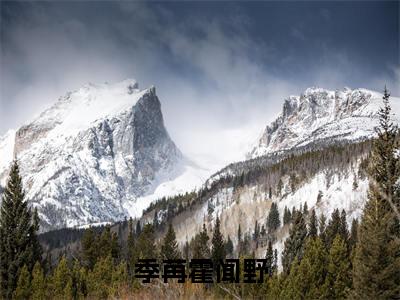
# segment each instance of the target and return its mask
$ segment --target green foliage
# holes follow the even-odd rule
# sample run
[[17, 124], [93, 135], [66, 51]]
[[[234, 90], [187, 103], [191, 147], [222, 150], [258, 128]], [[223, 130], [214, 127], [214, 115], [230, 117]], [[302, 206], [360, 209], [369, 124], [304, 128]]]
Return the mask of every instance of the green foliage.
[[63, 256], [60, 260], [58, 264], [53, 273], [53, 275], [50, 281], [51, 286], [53, 293], [53, 298], [64, 299], [68, 299], [72, 298], [72, 277], [71, 272], [68, 265], [67, 259]]
[[290, 273], [285, 282], [285, 285], [282, 290], [281, 298], [286, 299], [319, 299], [323, 292], [321, 288], [324, 282], [326, 274], [327, 254], [324, 246], [322, 242], [318, 237], [314, 239], [309, 239], [306, 244], [305, 248], [304, 255], [300, 262], [298, 261], [298, 257], [295, 258], [291, 267]]
[[272, 202], [271, 207], [268, 215], [267, 224], [268, 231], [271, 233], [275, 231], [280, 225], [280, 220], [278, 208], [276, 203]]
[[217, 217], [215, 224], [212, 240], [212, 248], [211, 257], [214, 262], [215, 263], [219, 262], [219, 260], [225, 259], [226, 256], [224, 239], [220, 230], [220, 219]]
[[34, 266], [32, 273], [31, 292], [31, 299], [34, 300], [38, 300], [45, 299], [46, 293], [46, 285], [45, 276], [42, 268], [40, 264], [37, 262]]
[[354, 289], [352, 295], [355, 299], [386, 299], [399, 297], [400, 292], [400, 258], [399, 251], [400, 247], [399, 232], [393, 231], [396, 221], [395, 209], [400, 208], [396, 183], [399, 177], [399, 158], [394, 154], [398, 149], [396, 135], [399, 129], [391, 122], [391, 108], [389, 104], [389, 94], [385, 88], [383, 100], [383, 107], [379, 110], [380, 124], [377, 131], [378, 137], [374, 143], [371, 155], [369, 170], [369, 183], [368, 200], [364, 208], [358, 232], [358, 242], [356, 248], [353, 266], [353, 281]]
[[267, 250], [265, 258], [267, 260], [266, 265], [267, 265], [268, 275], [271, 277], [274, 273], [276, 270], [275, 260], [274, 256], [274, 252], [273, 250], [271, 241], [269, 239], [268, 243]]
[[107, 299], [110, 293], [110, 289], [112, 285], [113, 267], [113, 262], [111, 256], [107, 256], [107, 257], [99, 259], [94, 266], [93, 271], [89, 272], [88, 277], [88, 285], [89, 295], [97, 299]]
[[282, 261], [283, 271], [287, 274], [289, 273], [291, 265], [297, 257], [297, 260], [301, 260], [302, 256], [303, 256], [304, 242], [307, 236], [307, 231], [305, 221], [303, 216], [301, 212], [297, 212], [294, 220], [293, 225], [289, 232], [289, 236], [286, 240], [284, 244], [284, 249], [282, 257]]
[[0, 215], [0, 286], [1, 296], [6, 299], [10, 299], [12, 296], [17, 284], [18, 276], [24, 265], [27, 267], [28, 272], [31, 272], [35, 262], [41, 259], [41, 248], [37, 239], [36, 234], [39, 227], [37, 213], [36, 211], [33, 216], [27, 202], [23, 200], [25, 195], [22, 185], [22, 179], [19, 174], [19, 167], [15, 160], [12, 166], [7, 183], [2, 195], [2, 201]]
[[332, 246], [329, 252], [327, 274], [324, 286], [324, 297], [331, 299], [346, 299], [349, 293], [351, 286], [351, 264], [348, 256], [348, 252], [346, 242], [342, 239], [340, 235], [337, 235], [333, 242]]
[[30, 297], [31, 289], [30, 274], [28, 269], [26, 265], [24, 265], [20, 271], [20, 273], [18, 279], [17, 286], [13, 294], [13, 299], [20, 300], [28, 299]]
[[352, 222], [350, 235], [349, 240], [349, 246], [350, 250], [354, 249], [354, 248], [356, 245], [358, 238], [358, 219], [353, 219]]
[[98, 251], [96, 243], [96, 236], [94, 231], [92, 228], [88, 228], [90, 229], [86, 230], [83, 236], [81, 241], [82, 249], [82, 257], [85, 264], [89, 269], [93, 268], [98, 256]]
[[72, 290], [71, 292], [73, 299], [82, 299], [86, 297], [88, 292], [87, 289], [87, 272], [85, 268], [80, 265], [79, 261], [75, 260], [73, 266], [71, 274], [72, 278]]
[[283, 219], [283, 224], [286, 225], [290, 223], [292, 219], [292, 216], [290, 211], [285, 205]]
[[155, 243], [155, 235], [153, 226], [150, 224], [146, 224], [143, 228], [137, 241], [138, 257], [138, 258], [143, 259], [150, 259], [154, 258], [158, 256], [157, 253]]
[[338, 209], [335, 209], [332, 214], [327, 226], [326, 231], [326, 245], [329, 250], [336, 236], [339, 232], [341, 227], [341, 220], [340, 213]]
[[313, 238], [318, 236], [318, 227], [317, 229], [318, 223], [318, 219], [316, 215], [314, 208], [311, 212], [308, 227], [308, 236]]
[[178, 248], [178, 245], [176, 239], [176, 235], [174, 230], [172, 224], [169, 224], [168, 230], [164, 238], [163, 243], [161, 247], [161, 254], [163, 259], [170, 260], [174, 260], [179, 259], [181, 258], [181, 254]]
[[193, 258], [200, 259], [205, 259], [210, 258], [210, 249], [208, 244], [209, 240], [209, 239], [205, 225], [206, 224], [203, 224], [203, 228], [201, 232], [195, 236], [191, 243], [191, 247], [193, 255]]

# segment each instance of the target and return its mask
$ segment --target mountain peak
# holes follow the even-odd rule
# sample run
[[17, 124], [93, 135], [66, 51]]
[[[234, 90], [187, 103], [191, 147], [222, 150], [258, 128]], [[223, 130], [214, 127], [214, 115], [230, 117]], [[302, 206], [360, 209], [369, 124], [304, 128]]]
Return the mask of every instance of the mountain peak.
[[365, 89], [353, 89], [345, 88], [341, 91], [332, 91], [317, 87], [312, 87], [307, 89], [299, 96], [290, 96], [284, 100], [282, 111], [276, 119], [276, 120], [266, 127], [258, 142], [248, 154], [248, 158], [253, 158], [259, 156], [282, 151], [293, 148], [305, 146], [324, 142], [329, 143], [342, 140], [358, 140], [372, 137], [374, 134], [374, 128], [377, 124], [377, 113], [382, 101], [382, 94]]
[[141, 91], [135, 79], [128, 79], [117, 83], [87, 84], [79, 89], [68, 93], [31, 122], [19, 128], [15, 134], [11, 133], [0, 140], [0, 153], [9, 159], [0, 166], [0, 182], [4, 181], [7, 175], [13, 152], [18, 158], [27, 200], [38, 209], [44, 230], [94, 223], [120, 220], [125, 216], [139, 216], [145, 204], [137, 203], [138, 199], [153, 193], [157, 186], [167, 178], [171, 180], [181, 172], [182, 154], [170, 138], [164, 124], [160, 103], [154, 85]]

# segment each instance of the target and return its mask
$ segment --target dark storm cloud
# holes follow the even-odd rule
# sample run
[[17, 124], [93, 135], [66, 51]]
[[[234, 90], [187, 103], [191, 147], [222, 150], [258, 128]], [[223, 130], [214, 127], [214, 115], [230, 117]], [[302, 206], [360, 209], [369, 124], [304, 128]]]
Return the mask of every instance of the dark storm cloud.
[[[87, 82], [118, 81], [130, 76], [136, 78], [142, 87], [155, 84], [162, 103], [167, 125], [172, 136], [184, 150], [202, 146], [206, 138], [212, 139], [210, 135], [240, 128], [260, 128], [278, 111], [285, 96], [300, 93], [305, 87], [317, 85], [332, 89], [348, 86], [381, 90], [385, 82], [398, 96], [399, 61], [398, 2], [330, 2], [252, 2], [248, 3], [206, 2], [169, 2], [165, 3], [123, 2], [1, 2], [1, 68], [0, 133], [11, 127], [17, 127], [68, 90], [75, 89]], [[222, 139], [215, 138], [215, 143]]]

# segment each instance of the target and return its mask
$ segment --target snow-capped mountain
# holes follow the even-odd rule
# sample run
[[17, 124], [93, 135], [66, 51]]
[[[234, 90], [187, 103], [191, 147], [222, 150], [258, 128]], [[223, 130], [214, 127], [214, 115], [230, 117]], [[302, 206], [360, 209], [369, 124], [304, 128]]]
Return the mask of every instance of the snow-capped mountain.
[[[316, 88], [309, 88], [300, 97], [292, 96], [284, 101], [283, 111], [275, 121], [266, 128], [259, 142], [249, 154], [250, 159], [240, 162], [230, 164], [207, 179], [202, 190], [187, 203], [189, 209], [178, 210], [169, 208], [166, 204], [155, 206], [142, 217], [142, 222], [152, 222], [157, 217], [158, 222], [162, 222], [165, 216], [175, 215], [167, 221], [174, 224], [178, 241], [182, 245], [202, 229], [203, 223], [210, 230], [218, 216], [221, 221], [221, 229], [225, 237], [229, 235], [235, 245], [238, 241], [237, 237], [238, 227], [240, 223], [242, 235], [252, 236], [256, 223], [265, 228], [269, 211], [272, 203], [276, 203], [282, 220], [285, 207], [299, 209], [307, 202], [308, 209], [314, 209], [318, 215], [324, 214], [329, 218], [334, 209], [346, 210], [348, 224], [355, 218], [360, 218], [367, 197], [368, 179], [366, 172], [369, 154], [372, 146], [371, 138], [375, 136], [375, 128], [378, 123], [378, 112], [383, 103], [382, 94], [364, 89], [338, 91], [334, 92]], [[276, 234], [273, 247], [281, 253], [290, 226], [281, 226]], [[394, 121], [398, 123], [400, 112], [400, 98], [390, 97], [390, 101], [394, 115]], [[256, 257], [265, 257], [266, 243], [262, 239], [256, 251]]]
[[[382, 94], [365, 89], [353, 89], [346, 88], [340, 91], [332, 91], [319, 88], [308, 88], [299, 96], [291, 96], [284, 100], [283, 108], [276, 120], [266, 127], [258, 142], [248, 154], [248, 158], [253, 158], [267, 154], [302, 147], [311, 144], [330, 144], [339, 141], [356, 141], [371, 138], [374, 134], [374, 129], [377, 124], [377, 112], [382, 103]], [[399, 100], [392, 98], [392, 104], [396, 106]]]
[[140, 216], [143, 209], [160, 194], [177, 193], [189, 188], [205, 178], [195, 173], [196, 166], [187, 162], [168, 134], [164, 126], [160, 103], [154, 87], [140, 90], [135, 80], [126, 80], [115, 84], [89, 84], [60, 98], [55, 104], [43, 112], [34, 120], [15, 131], [10, 131], [0, 139], [0, 153], [2, 157], [0, 165], [0, 182], [4, 187], [12, 157], [18, 158], [27, 199], [33, 206], [38, 208], [43, 230], [119, 220], [126, 216]]

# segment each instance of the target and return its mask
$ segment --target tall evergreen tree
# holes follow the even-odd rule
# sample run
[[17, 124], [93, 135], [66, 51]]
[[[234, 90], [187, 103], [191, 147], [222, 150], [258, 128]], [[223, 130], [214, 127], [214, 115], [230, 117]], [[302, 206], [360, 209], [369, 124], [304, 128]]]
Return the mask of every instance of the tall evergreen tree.
[[85, 230], [85, 231], [81, 240], [82, 253], [82, 257], [84, 264], [87, 268], [92, 269], [94, 266], [98, 256], [98, 248], [95, 231], [90, 227], [89, 229]]
[[205, 224], [203, 224], [203, 228], [201, 232], [195, 236], [193, 243], [193, 258], [200, 259], [205, 259], [210, 258], [209, 238]]
[[377, 130], [378, 137], [374, 142], [368, 171], [369, 175], [369, 184], [368, 199], [363, 211], [358, 233], [358, 238], [353, 265], [353, 297], [357, 299], [387, 299], [400, 298], [400, 257], [399, 253], [400, 245], [398, 234], [392, 231], [395, 220], [395, 209], [394, 204], [398, 203], [396, 188], [396, 183], [399, 177], [399, 160], [395, 153], [398, 149], [396, 138], [399, 129], [391, 122], [391, 108], [389, 104], [389, 94], [385, 87], [383, 99], [383, 106], [379, 112], [379, 126]]
[[341, 212], [340, 223], [339, 232], [338, 232], [344, 242], [346, 242], [347, 245], [348, 243], [349, 237], [349, 233], [346, 219], [347, 219], [345, 210], [343, 209]]
[[13, 294], [13, 299], [18, 300], [30, 299], [31, 289], [31, 283], [30, 274], [26, 265], [24, 265], [20, 272], [17, 284], [17, 286]]
[[34, 267], [32, 273], [31, 290], [31, 296], [32, 300], [40, 300], [45, 299], [46, 295], [46, 283], [44, 273], [42, 268], [39, 262], [37, 262]]
[[164, 238], [161, 248], [161, 254], [164, 260], [174, 260], [179, 259], [181, 258], [176, 239], [176, 235], [172, 225], [170, 222], [168, 229], [168, 230]]
[[3, 192], [0, 214], [0, 289], [3, 298], [7, 299], [11, 298], [16, 287], [17, 281], [24, 264], [30, 273], [36, 261], [41, 260], [41, 248], [36, 236], [36, 233], [39, 227], [37, 213], [33, 216], [27, 203], [24, 199], [25, 194], [22, 185], [22, 180], [19, 174], [19, 166], [15, 160], [11, 168], [7, 184]]
[[358, 236], [357, 234], [358, 230], [358, 219], [356, 218], [352, 220], [351, 230], [350, 234], [349, 243], [350, 250], [354, 248], [357, 242]]
[[272, 243], [270, 239], [268, 242], [268, 243], [266, 255], [265, 260], [266, 258], [266, 263], [268, 275], [271, 277], [273, 275], [274, 271], [274, 253], [272, 247]]
[[127, 246], [127, 259], [128, 269], [131, 274], [133, 271], [134, 266], [136, 262], [137, 257], [135, 241], [133, 229], [133, 221], [131, 217], [128, 222], [128, 227]]
[[319, 237], [326, 247], [327, 242], [326, 239], [326, 218], [324, 214], [322, 213], [319, 220]]
[[228, 236], [225, 246], [225, 252], [227, 256], [227, 257], [231, 257], [233, 253], [234, 247], [233, 248], [233, 243], [229, 235]]
[[314, 237], [318, 236], [318, 227], [317, 229], [318, 224], [318, 220], [314, 209], [312, 209], [309, 222], [308, 231], [308, 236], [310, 237]]
[[211, 256], [214, 263], [216, 264], [221, 260], [225, 259], [226, 256], [224, 242], [222, 234], [220, 230], [220, 221], [219, 217], [217, 217], [214, 229], [212, 240], [212, 251]]
[[285, 206], [284, 211], [283, 220], [283, 224], [286, 225], [290, 223], [291, 219], [291, 213], [289, 209]]
[[63, 256], [60, 260], [58, 264], [53, 273], [51, 280], [51, 284], [53, 292], [53, 298], [62, 299], [68, 299], [72, 298], [72, 279], [71, 272], [68, 265], [67, 259]]
[[289, 273], [291, 265], [295, 259], [301, 260], [303, 253], [304, 243], [307, 236], [307, 230], [304, 218], [300, 211], [296, 213], [292, 228], [290, 228], [289, 235], [284, 244], [284, 250], [282, 256], [282, 261], [283, 271], [287, 274]]
[[331, 217], [326, 228], [326, 237], [327, 249], [331, 249], [330, 248], [337, 234], [339, 234], [341, 226], [341, 219], [339, 209], [335, 209], [331, 215]]
[[321, 288], [324, 282], [326, 274], [327, 256], [325, 247], [319, 238], [308, 239], [305, 247], [304, 256], [299, 263], [298, 257], [295, 258], [291, 267], [290, 273], [286, 280], [286, 286], [284, 287], [280, 298], [285, 299], [320, 299], [323, 292]]
[[308, 214], [308, 208], [307, 201], [305, 201], [303, 208], [303, 214], [306, 215]]
[[347, 247], [346, 243], [339, 234], [338, 234], [334, 240], [330, 249], [328, 259], [328, 263], [327, 274], [324, 286], [324, 297], [328, 299], [346, 299], [350, 290], [351, 286], [351, 264], [348, 255]]
[[155, 236], [154, 229], [152, 225], [153, 224], [146, 224], [141, 231], [140, 235], [137, 242], [138, 258], [143, 259], [152, 259], [156, 257], [157, 257], [156, 249], [155, 244]]
[[280, 196], [281, 196], [282, 189], [283, 187], [283, 183], [281, 179], [282, 178], [280, 178], [277, 185], [277, 190], [276, 188], [277, 192], [277, 195]]
[[267, 226], [268, 230], [270, 233], [275, 231], [280, 225], [280, 220], [278, 208], [276, 203], [272, 202], [271, 207], [268, 216], [267, 222]]

